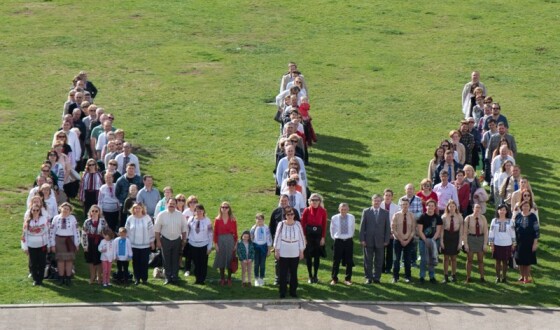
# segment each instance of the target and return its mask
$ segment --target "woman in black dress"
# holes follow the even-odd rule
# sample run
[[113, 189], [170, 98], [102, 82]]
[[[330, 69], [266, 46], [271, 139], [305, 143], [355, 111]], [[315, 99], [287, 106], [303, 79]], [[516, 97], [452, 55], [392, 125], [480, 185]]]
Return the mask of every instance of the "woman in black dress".
[[[449, 200], [444, 213], [442, 216], [443, 226], [442, 241], [440, 245], [442, 250], [444, 263], [443, 267], [444, 269], [444, 279], [441, 283], [456, 282], [457, 280], [456, 272], [457, 270], [457, 256], [461, 247], [461, 239], [463, 236], [463, 218], [456, 204], [453, 200]], [[451, 266], [452, 270], [451, 281], [448, 272], [449, 263]]]
[[532, 282], [531, 269], [531, 265], [536, 264], [536, 252], [538, 245], [538, 240], [540, 236], [539, 225], [536, 215], [531, 212], [531, 204], [527, 201], [523, 201], [520, 206], [521, 212], [515, 215], [515, 227], [517, 246], [515, 254], [515, 258], [520, 270], [520, 275], [519, 282], [526, 283]]

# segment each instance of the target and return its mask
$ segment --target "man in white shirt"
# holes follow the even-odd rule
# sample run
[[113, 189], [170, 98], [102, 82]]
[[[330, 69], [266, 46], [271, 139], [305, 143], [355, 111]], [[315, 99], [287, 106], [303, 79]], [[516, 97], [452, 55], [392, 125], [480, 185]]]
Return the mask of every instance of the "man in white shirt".
[[166, 279], [163, 285], [172, 284], [177, 284], [178, 280], [179, 260], [180, 254], [186, 244], [187, 230], [187, 223], [185, 218], [182, 213], [176, 210], [176, 198], [171, 198], [166, 202], [167, 209], [159, 214], [155, 222], [154, 229], [157, 248], [161, 248]]
[[117, 155], [115, 159], [117, 160], [118, 165], [117, 169], [122, 173], [124, 173], [126, 169], [126, 166], [130, 163], [134, 163], [136, 167], [136, 175], [140, 176], [140, 167], [138, 157], [131, 152], [132, 150], [132, 146], [129, 142], [125, 142], [124, 144], [123, 142], [123, 151], [121, 154]]
[[338, 283], [339, 266], [341, 261], [346, 266], [345, 279], [344, 283], [347, 285], [352, 285], [351, 279], [352, 275], [352, 269], [354, 265], [353, 258], [353, 238], [355, 230], [355, 217], [351, 214], [349, 214], [349, 207], [347, 203], [341, 203], [338, 208], [340, 213], [331, 217], [330, 234], [334, 242], [333, 253], [333, 264], [331, 285], [334, 285]]
[[440, 216], [444, 212], [448, 202], [451, 198], [455, 201], [456, 205], [460, 205], [458, 197], [458, 193], [456, 187], [448, 181], [449, 177], [447, 170], [442, 170], [440, 174], [441, 183], [434, 186], [433, 191], [437, 194], [438, 198], [438, 208]]

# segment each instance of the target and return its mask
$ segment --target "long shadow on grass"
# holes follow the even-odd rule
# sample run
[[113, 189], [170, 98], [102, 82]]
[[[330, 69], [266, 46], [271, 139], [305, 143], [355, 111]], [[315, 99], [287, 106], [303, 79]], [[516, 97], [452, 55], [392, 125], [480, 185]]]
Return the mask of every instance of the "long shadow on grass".
[[[363, 181], [374, 182], [377, 180], [365, 177], [362, 173], [349, 169], [349, 167], [356, 167], [363, 168], [368, 167], [366, 163], [357, 158], [366, 158], [369, 154], [366, 145], [357, 141], [345, 138], [327, 135], [318, 136], [319, 143], [313, 146], [310, 155], [310, 160], [311, 164], [307, 169], [313, 190], [329, 193], [332, 196], [336, 196], [338, 200], [326, 198], [326, 206], [328, 210], [336, 210], [342, 196], [345, 202], [350, 203], [353, 213], [357, 210], [356, 206], [358, 205], [366, 207], [369, 194], [368, 191], [352, 183], [354, 181]], [[315, 148], [320, 152], [312, 152]]]

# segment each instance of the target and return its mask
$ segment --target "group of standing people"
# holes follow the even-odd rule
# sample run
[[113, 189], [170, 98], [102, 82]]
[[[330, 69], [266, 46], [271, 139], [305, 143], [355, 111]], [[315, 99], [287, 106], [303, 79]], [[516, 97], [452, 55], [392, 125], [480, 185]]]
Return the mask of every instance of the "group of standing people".
[[[124, 140], [124, 131], [112, 127], [114, 117], [92, 103], [97, 91], [83, 71], [75, 78], [64, 110], [62, 127], [58, 132], [29, 196], [23, 225], [22, 248], [29, 256], [29, 269], [34, 285], [41, 285], [49, 254], [55, 257], [60, 283], [69, 284], [75, 271], [74, 259], [81, 244], [90, 274], [89, 282], [108, 285], [113, 260], [117, 260], [118, 278], [125, 283], [129, 280], [128, 261], [132, 260], [134, 285], [147, 284], [150, 252], [161, 250], [166, 285], [179, 283], [179, 270], [184, 267], [186, 277], [193, 274], [197, 285], [206, 285], [209, 254], [215, 249], [214, 268], [219, 269], [219, 286], [231, 286], [237, 259], [242, 267], [242, 286], [256, 286], [264, 285], [266, 257], [272, 253], [275, 259], [275, 284], [279, 285], [280, 297], [297, 297], [299, 261], [305, 259], [309, 284], [319, 283], [320, 259], [327, 256], [327, 226], [333, 243], [333, 263], [329, 284], [338, 285], [341, 264], [345, 269], [343, 284], [352, 285], [356, 220], [346, 203], [341, 203], [329, 226], [322, 196], [309, 191], [305, 166], [309, 164], [308, 148], [317, 141], [311, 122], [308, 85], [292, 61], [282, 79], [277, 103], [281, 134], [277, 144], [275, 174], [276, 188], [280, 197], [278, 206], [271, 214], [269, 225], [264, 224], [264, 214], [257, 213], [254, 227], [238, 236], [238, 223], [229, 202], [222, 202], [215, 220], [208, 219], [205, 209], [196, 196], [174, 195], [171, 187], [165, 187], [161, 196], [151, 175], [141, 176], [138, 157], [133, 154], [131, 144]], [[535, 264], [539, 233], [539, 219], [533, 193], [526, 177], [522, 177], [514, 159], [517, 149], [506, 119], [500, 112], [499, 104], [490, 100], [477, 72], [473, 72], [471, 81], [464, 87], [463, 102], [466, 119], [442, 141], [428, 167], [428, 177], [421, 181], [419, 191], [410, 183], [405, 186], [405, 194], [394, 204], [392, 189], [373, 195], [371, 207], [364, 209], [361, 216], [358, 239], [363, 250], [365, 284], [379, 284], [383, 273], [392, 274], [392, 282], [399, 282], [401, 263], [404, 268], [404, 282], [412, 282], [412, 270], [419, 254], [420, 264], [419, 282], [424, 283], [427, 272], [430, 282], [437, 283], [434, 273], [441, 252], [443, 256], [444, 283], [457, 281], [457, 256], [461, 250], [467, 252], [466, 283], [470, 283], [473, 263], [476, 254], [481, 281], [485, 282], [483, 260], [488, 244], [496, 261], [496, 282], [507, 282], [508, 261], [515, 260], [520, 270], [520, 283], [532, 282], [531, 265]], [[68, 199], [80, 196], [86, 218], [81, 229]], [[492, 190], [489, 197], [475, 172], [480, 160]], [[496, 215], [489, 225], [485, 217], [486, 201], [493, 197], [497, 205]], [[77, 181], [79, 186], [74, 192], [71, 184]]]

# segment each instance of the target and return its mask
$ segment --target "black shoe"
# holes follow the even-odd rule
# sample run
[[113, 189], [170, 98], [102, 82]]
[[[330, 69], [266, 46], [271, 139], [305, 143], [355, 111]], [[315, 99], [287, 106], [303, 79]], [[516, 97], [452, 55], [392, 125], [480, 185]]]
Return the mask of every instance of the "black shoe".
[[289, 295], [293, 298], [298, 298], [297, 294], [291, 294]]
[[284, 299], [286, 297], [285, 294], [280, 294], [280, 299]]
[[498, 277], [496, 277], [495, 282], [496, 283], [500, 283], [501, 281], [502, 280]]
[[424, 284], [425, 283], [425, 279], [423, 278], [419, 278], [419, 282], [420, 284]]
[[374, 279], [373, 282], [375, 284], [380, 284], [380, 280], [378, 279]]
[[[453, 283], [457, 282], [457, 277], [456, 275], [452, 275], [451, 278], [451, 282]], [[484, 278], [481, 278], [481, 281], [484, 282]]]
[[507, 283], [507, 278], [504, 277], [502, 280], [502, 283]]
[[444, 278], [441, 283], [444, 284], [446, 284], [451, 281], [449, 281], [449, 276], [447, 275], [445, 275]]
[[318, 282], [319, 284], [319, 281], [317, 277], [315, 276], [313, 279], [313, 283], [317, 284]]
[[484, 277], [480, 277], [480, 281], [481, 283], [485, 283], [486, 282]]
[[392, 281], [393, 285], [394, 284], [398, 283], [399, 279], [397, 278], [393, 278]]
[[429, 282], [430, 280], [430, 283], [435, 284], [437, 284], [437, 280], [434, 278], [430, 278]]
[[71, 284], [71, 276], [66, 276], [65, 284], [68, 286], [72, 285]]

